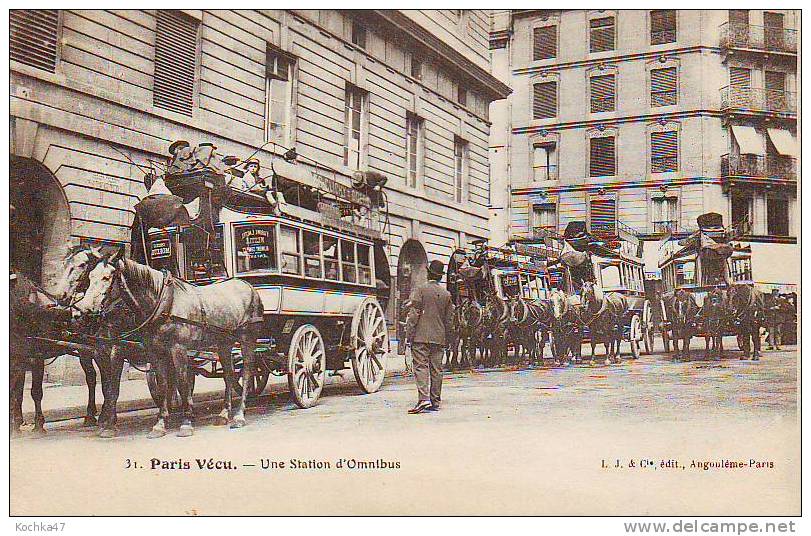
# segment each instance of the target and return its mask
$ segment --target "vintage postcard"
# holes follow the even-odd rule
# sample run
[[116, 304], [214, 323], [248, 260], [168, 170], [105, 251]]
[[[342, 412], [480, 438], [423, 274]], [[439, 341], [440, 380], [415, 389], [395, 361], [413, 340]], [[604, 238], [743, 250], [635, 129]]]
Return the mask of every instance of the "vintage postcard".
[[[799, 192], [800, 10], [764, 9], [12, 9], [8, 12], [10, 73], [9, 251], [10, 516], [475, 515], [596, 516], [800, 516], [799, 322], [801, 209]], [[694, 531], [672, 522], [664, 531], [712, 532], [697, 519]], [[750, 521], [761, 532], [789, 532]]]

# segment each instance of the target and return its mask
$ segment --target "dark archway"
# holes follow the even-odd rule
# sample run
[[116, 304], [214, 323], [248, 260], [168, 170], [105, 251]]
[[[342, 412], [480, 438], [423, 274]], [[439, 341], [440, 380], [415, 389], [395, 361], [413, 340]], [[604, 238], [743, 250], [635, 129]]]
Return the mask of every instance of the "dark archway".
[[[403, 323], [405, 319], [403, 304], [409, 297], [412, 289], [427, 281], [427, 254], [422, 244], [418, 240], [410, 239], [403, 244], [399, 254], [397, 270], [397, 310], [397, 336], [399, 341], [403, 341], [405, 336]], [[405, 344], [398, 344], [398, 354], [405, 354]]]
[[41, 163], [32, 159], [12, 156], [10, 160], [10, 202], [13, 207], [13, 213], [10, 218], [10, 263], [14, 268], [23, 272], [48, 289], [59, 272], [62, 261], [70, 245], [70, 210], [64, 191], [55, 176]]

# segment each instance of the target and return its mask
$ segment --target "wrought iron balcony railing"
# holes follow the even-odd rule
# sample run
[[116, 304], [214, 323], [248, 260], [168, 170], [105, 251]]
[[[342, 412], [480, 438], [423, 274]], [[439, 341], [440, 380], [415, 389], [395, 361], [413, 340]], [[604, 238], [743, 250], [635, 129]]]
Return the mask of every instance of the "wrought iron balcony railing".
[[746, 155], [735, 156], [727, 154], [721, 156], [721, 177], [741, 177], [768, 178], [786, 180], [796, 180], [797, 175], [796, 164], [796, 159], [791, 157], [775, 155]]
[[746, 87], [742, 86], [726, 86], [721, 89], [721, 110], [737, 109], [766, 112], [785, 113], [796, 113], [796, 96], [794, 92]]
[[793, 29], [787, 29], [780, 27], [758, 26], [742, 23], [726, 22], [720, 26], [720, 47], [728, 49], [749, 49], [767, 52], [773, 52], [797, 54], [797, 31]]

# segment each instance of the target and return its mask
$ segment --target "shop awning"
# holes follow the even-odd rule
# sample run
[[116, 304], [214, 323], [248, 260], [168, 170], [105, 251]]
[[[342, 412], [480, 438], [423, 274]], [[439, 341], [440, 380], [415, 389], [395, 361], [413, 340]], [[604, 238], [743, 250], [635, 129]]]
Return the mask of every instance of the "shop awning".
[[781, 129], [769, 128], [767, 129], [769, 137], [780, 155], [797, 157], [797, 141], [790, 131]]
[[740, 148], [740, 154], [747, 154], [764, 155], [765, 153], [761, 137], [754, 128], [749, 126], [733, 125], [732, 128], [733, 134]]

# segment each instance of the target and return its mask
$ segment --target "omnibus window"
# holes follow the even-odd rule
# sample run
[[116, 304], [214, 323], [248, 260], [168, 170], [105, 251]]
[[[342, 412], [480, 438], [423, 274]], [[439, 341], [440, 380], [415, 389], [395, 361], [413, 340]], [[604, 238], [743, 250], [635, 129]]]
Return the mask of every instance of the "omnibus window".
[[602, 284], [603, 287], [621, 287], [621, 276], [619, 266], [613, 265], [605, 265], [600, 267], [600, 272]]
[[280, 226], [280, 237], [281, 265], [283, 273], [301, 275], [299, 230], [295, 228], [284, 226]]
[[320, 253], [321, 248], [320, 241], [320, 234], [309, 231], [303, 231], [303, 245], [305, 269], [305, 276], [313, 278], [322, 278], [322, 267]]
[[259, 225], [242, 226], [236, 227], [234, 232], [235, 242], [237, 273], [242, 273], [254, 271], [267, 271], [274, 272], [278, 271], [275, 248], [274, 229], [273, 224], [257, 224]]
[[683, 261], [685, 262], [680, 262], [675, 265], [675, 286], [679, 287], [683, 285], [691, 285], [696, 283], [695, 272], [695, 261]]
[[354, 283], [357, 282], [357, 268], [355, 262], [355, 243], [344, 240], [340, 240], [340, 250], [342, 269], [342, 280], [348, 282]]
[[333, 280], [339, 280], [338, 248], [338, 240], [335, 238], [324, 234], [322, 248], [326, 279]]
[[371, 261], [370, 252], [370, 246], [361, 244], [357, 244], [358, 263], [359, 267], [359, 283], [366, 285], [371, 285], [372, 283]]

